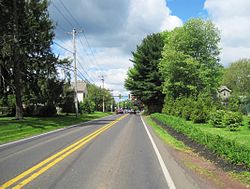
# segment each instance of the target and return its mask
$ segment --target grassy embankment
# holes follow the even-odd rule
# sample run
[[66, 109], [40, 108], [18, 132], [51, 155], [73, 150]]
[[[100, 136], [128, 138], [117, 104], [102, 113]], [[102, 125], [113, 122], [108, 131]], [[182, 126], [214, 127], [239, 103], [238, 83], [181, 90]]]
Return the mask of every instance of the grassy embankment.
[[[205, 145], [209, 149], [226, 160], [234, 164], [243, 165], [249, 169], [250, 167], [250, 129], [248, 128], [247, 119], [248, 118], [244, 117], [243, 125], [239, 131], [233, 132], [226, 128], [215, 128], [208, 124], [194, 124], [183, 119], [163, 114], [153, 114], [147, 119], [150, 126], [151, 125], [155, 131], [162, 139], [175, 148], [181, 150], [188, 149], [185, 145], [168, 134], [167, 131], [153, 121], [152, 122], [152, 118], [157, 120], [175, 130], [184, 134], [189, 138], [199, 143]], [[233, 176], [247, 184], [250, 184], [250, 171], [244, 171], [239, 173], [235, 172], [231, 173]], [[181, 148], [179, 148], [179, 144], [181, 144]]]
[[63, 116], [51, 117], [25, 117], [24, 120], [16, 120], [15, 121], [13, 117], [0, 117], [0, 144], [1, 144], [32, 136], [47, 132], [72, 125], [103, 117], [111, 114], [109, 113], [96, 112], [92, 114], [85, 114], [81, 115], [77, 118], [76, 119], [74, 115]]

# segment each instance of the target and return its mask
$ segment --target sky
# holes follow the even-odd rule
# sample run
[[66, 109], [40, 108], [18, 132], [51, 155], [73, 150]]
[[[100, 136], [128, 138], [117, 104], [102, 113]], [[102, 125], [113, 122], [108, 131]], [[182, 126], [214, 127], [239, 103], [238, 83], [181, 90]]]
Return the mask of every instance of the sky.
[[63, 57], [72, 57], [72, 36], [70, 33], [74, 27], [79, 32], [76, 37], [77, 59], [78, 68], [81, 73], [80, 78], [86, 77], [91, 82], [101, 87], [101, 80], [100, 76], [104, 74], [105, 82], [105, 88], [113, 90], [113, 95], [127, 95], [129, 92], [124, 89], [124, 82], [128, 68], [134, 65], [128, 60], [132, 58], [131, 52], [136, 50], [136, 47], [146, 35], [167, 30], [171, 31], [176, 27], [181, 27], [189, 18], [200, 18], [212, 20], [221, 33], [221, 40], [220, 44], [221, 50], [221, 64], [227, 66], [231, 63], [241, 58], [248, 58], [250, 55], [250, 1], [248, 0], [52, 0], [49, 7], [49, 14], [56, 24], [55, 37], [54, 41], [58, 44], [53, 45], [53, 51]]

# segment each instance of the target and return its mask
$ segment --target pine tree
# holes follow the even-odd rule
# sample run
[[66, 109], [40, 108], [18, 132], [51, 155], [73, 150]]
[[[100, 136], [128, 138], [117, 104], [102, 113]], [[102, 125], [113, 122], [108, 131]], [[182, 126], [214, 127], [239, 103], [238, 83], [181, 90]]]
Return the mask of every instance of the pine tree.
[[164, 99], [164, 95], [162, 93], [162, 89], [161, 85], [163, 80], [158, 68], [158, 65], [161, 58], [161, 52], [163, 48], [164, 44], [163, 40], [160, 34], [152, 34], [143, 39], [142, 43], [137, 47], [136, 51], [132, 53], [133, 57], [132, 61], [134, 65], [128, 72], [128, 77], [125, 82], [126, 89], [131, 91], [132, 95], [135, 96], [141, 100], [143, 104], [147, 106], [149, 113], [156, 112], [160, 112], [162, 109]]

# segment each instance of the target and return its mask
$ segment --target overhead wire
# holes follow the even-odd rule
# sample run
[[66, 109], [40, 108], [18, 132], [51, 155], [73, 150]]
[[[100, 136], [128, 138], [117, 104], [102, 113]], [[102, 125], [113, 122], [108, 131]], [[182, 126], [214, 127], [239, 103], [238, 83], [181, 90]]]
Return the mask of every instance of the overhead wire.
[[[65, 5], [63, 2], [64, 1], [59, 0], [61, 4], [64, 8], [66, 11], [75, 22], [78, 26], [80, 26], [79, 22], [76, 20], [69, 10]], [[66, 21], [67, 22], [74, 28], [74, 26], [70, 20], [64, 15], [62, 11], [60, 11], [60, 10], [52, 1], [52, 4], [56, 9], [62, 16]], [[88, 76], [93, 82], [93, 80], [87, 73], [85, 69], [83, 69], [84, 71]], [[80, 37], [80, 42], [84, 50], [84, 44], [83, 46], [82, 42]], [[79, 64], [81, 67], [82, 68], [83, 68], [80, 62], [79, 63]], [[61, 26], [60, 28], [62, 30], [63, 30]], [[69, 51], [68, 48], [67, 51]], [[82, 59], [81, 56], [80, 58]]]
[[[78, 19], [74, 19], [76, 18], [71, 14], [70, 10], [66, 7], [62, 0], [59, 0], [61, 4], [66, 11], [75, 23], [81, 28], [81, 24], [76, 20]], [[99, 65], [98, 64], [98, 63], [95, 56], [91, 46], [85, 34], [85, 32], [83, 29], [82, 33], [83, 31], [83, 35], [88, 47], [89, 48], [94, 60], [95, 64]], [[82, 41], [82, 37], [80, 34], [80, 42], [84, 50], [84, 46]], [[88, 54], [87, 55], [88, 57]]]
[[[93, 79], [92, 79], [82, 66], [80, 63], [81, 62], [77, 59], [78, 62], [80, 66], [84, 72], [85, 73], [87, 73], [85, 74], [89, 77], [90, 81], [91, 79], [93, 83], [94, 83]], [[78, 71], [81, 76], [89, 83], [91, 83], [84, 75], [81, 71], [82, 70], [80, 70], [77, 68]], [[64, 47], [55, 42], [55, 44], [66, 51], [73, 53], [74, 52], [72, 52]], [[65, 67], [60, 67], [63, 68], [65, 69]], [[69, 71], [73, 71], [75, 70], [71, 70]], [[69, 66], [72, 67], [74, 66]]]
[[71, 52], [69, 53], [73, 53], [73, 52], [66, 48], [54, 41], [53, 44], [54, 44], [63, 49], [66, 51]]

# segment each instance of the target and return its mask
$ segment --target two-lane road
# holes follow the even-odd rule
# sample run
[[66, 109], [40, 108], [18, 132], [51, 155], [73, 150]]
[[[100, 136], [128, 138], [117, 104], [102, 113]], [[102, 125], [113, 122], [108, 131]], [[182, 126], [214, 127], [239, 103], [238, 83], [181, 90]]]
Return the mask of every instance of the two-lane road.
[[113, 115], [99, 120], [84, 124], [80, 126], [68, 129], [55, 133], [50, 134], [26, 141], [5, 146], [0, 146], [0, 185], [3, 188], [60, 188], [79, 188], [94, 189], [111, 188], [119, 189], [140, 188], [144, 189], [165, 188], [198, 188], [196, 183], [177, 165], [170, 166], [170, 170], [165, 166], [175, 160], [169, 158], [169, 160], [157, 153], [157, 145], [154, 144], [154, 137], [150, 139], [149, 134], [139, 115]]

